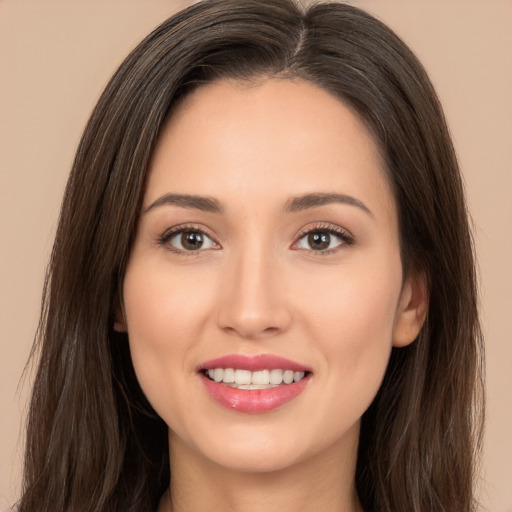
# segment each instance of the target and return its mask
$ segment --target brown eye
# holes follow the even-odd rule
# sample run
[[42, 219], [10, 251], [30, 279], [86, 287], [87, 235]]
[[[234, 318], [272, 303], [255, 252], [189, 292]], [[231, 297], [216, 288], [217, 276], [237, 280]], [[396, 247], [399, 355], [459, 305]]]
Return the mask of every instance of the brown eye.
[[312, 232], [307, 236], [307, 240], [310, 248], [316, 251], [320, 251], [328, 249], [331, 243], [331, 237], [330, 233], [324, 232]]
[[189, 229], [185, 229], [176, 232], [165, 240], [164, 243], [169, 244], [176, 252], [192, 252], [215, 248], [219, 246], [207, 235], [203, 231]]
[[189, 231], [190, 232], [183, 232], [181, 235], [181, 244], [184, 249], [189, 250], [197, 250], [201, 248], [203, 244], [203, 238], [202, 233]]
[[316, 228], [303, 234], [298, 241], [294, 244], [293, 248], [298, 249], [305, 250], [317, 253], [323, 253], [334, 252], [344, 246], [349, 246], [353, 245], [353, 238], [345, 233], [337, 230], [325, 228]]

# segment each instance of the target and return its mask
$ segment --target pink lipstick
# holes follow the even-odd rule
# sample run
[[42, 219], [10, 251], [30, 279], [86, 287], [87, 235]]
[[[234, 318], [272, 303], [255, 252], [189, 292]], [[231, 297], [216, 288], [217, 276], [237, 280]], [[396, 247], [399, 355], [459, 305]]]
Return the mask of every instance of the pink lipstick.
[[273, 355], [263, 354], [252, 356], [237, 354], [232, 354], [204, 362], [198, 369], [198, 373], [207, 391], [212, 398], [221, 405], [229, 409], [247, 413], [261, 413], [270, 411], [294, 399], [303, 391], [311, 379], [312, 373], [310, 368], [293, 361]]

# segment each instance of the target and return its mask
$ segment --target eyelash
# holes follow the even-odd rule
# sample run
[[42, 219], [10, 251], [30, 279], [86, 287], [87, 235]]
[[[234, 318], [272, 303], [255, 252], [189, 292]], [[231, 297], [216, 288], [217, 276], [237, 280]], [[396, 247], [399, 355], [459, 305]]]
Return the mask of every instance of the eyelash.
[[[325, 223], [321, 223], [316, 225], [305, 228], [301, 230], [291, 247], [300, 250], [306, 250], [310, 251], [316, 255], [324, 255], [336, 253], [344, 247], [352, 247], [355, 243], [354, 237], [350, 233], [338, 226]], [[204, 235], [214, 244], [220, 247], [220, 245], [213, 237], [208, 234], [204, 228], [196, 225], [179, 225], [166, 230], [162, 235], [158, 237], [157, 242], [159, 245], [164, 246], [172, 252], [178, 255], [187, 257], [196, 256], [206, 249], [192, 250], [183, 250], [176, 247], [169, 243], [174, 237], [185, 232], [198, 233]], [[333, 235], [341, 240], [340, 244], [331, 249], [320, 250], [308, 249], [301, 249], [296, 247], [302, 239], [314, 233], [325, 233], [329, 235]]]
[[305, 228], [301, 231], [297, 237], [297, 241], [291, 246], [295, 246], [306, 237], [314, 233], [325, 233], [331, 235], [333, 235], [341, 240], [341, 243], [332, 249], [318, 250], [309, 249], [314, 255], [324, 255], [333, 254], [345, 247], [351, 247], [355, 245], [355, 239], [348, 231], [338, 226], [326, 223], [319, 223], [319, 224]]
[[158, 238], [157, 243], [162, 246], [164, 246], [170, 251], [180, 256], [188, 257], [193, 256], [197, 256], [202, 250], [183, 250], [173, 246], [170, 242], [175, 236], [188, 232], [202, 234], [212, 241], [215, 245], [220, 246], [215, 240], [203, 227], [188, 224], [184, 225], [175, 226], [167, 230]]

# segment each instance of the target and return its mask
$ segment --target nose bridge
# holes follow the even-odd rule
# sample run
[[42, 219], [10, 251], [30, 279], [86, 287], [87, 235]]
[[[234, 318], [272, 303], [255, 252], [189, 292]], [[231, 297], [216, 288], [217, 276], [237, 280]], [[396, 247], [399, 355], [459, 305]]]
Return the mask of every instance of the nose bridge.
[[233, 251], [227, 263], [228, 274], [218, 316], [220, 327], [245, 338], [259, 338], [273, 335], [286, 329], [291, 318], [290, 312], [283, 292], [282, 273], [279, 268], [279, 262], [276, 252], [268, 241], [249, 236], [250, 240]]

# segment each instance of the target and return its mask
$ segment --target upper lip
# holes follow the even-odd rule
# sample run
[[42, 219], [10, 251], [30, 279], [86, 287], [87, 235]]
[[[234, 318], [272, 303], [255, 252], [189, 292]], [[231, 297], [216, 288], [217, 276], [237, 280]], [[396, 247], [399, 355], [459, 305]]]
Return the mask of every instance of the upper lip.
[[285, 358], [270, 354], [244, 355], [246, 354], [230, 354], [206, 361], [199, 366], [198, 371], [217, 368], [227, 368], [240, 369], [252, 371], [279, 369], [284, 370], [292, 370], [295, 372], [311, 372], [311, 369], [299, 363]]

